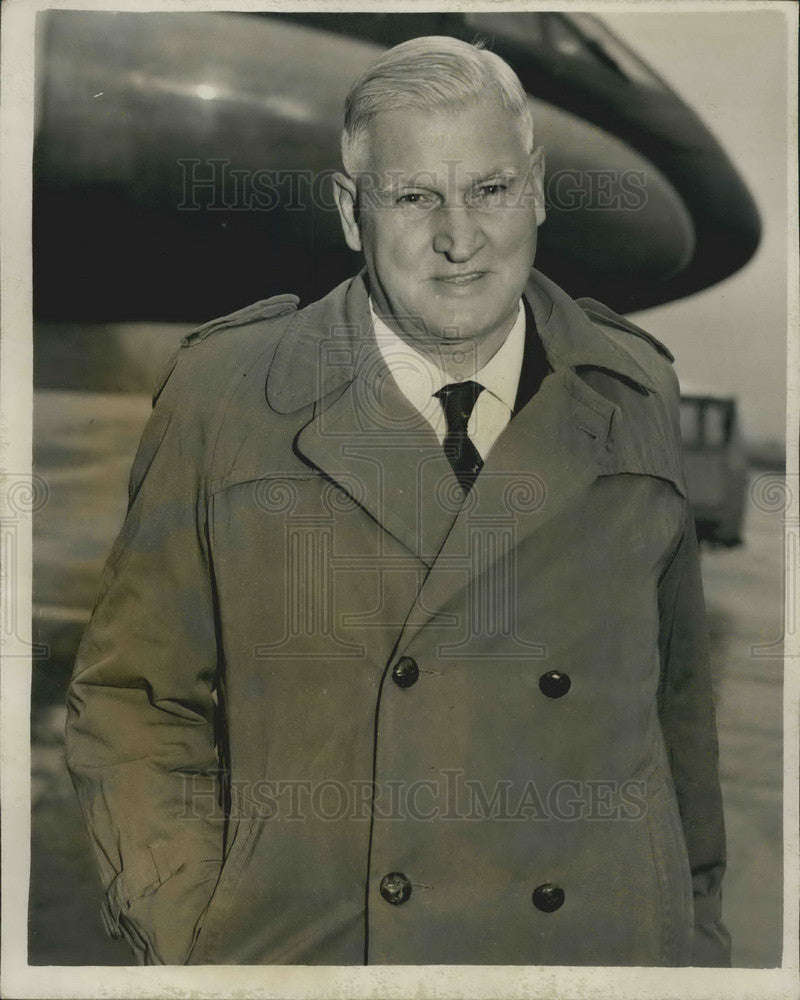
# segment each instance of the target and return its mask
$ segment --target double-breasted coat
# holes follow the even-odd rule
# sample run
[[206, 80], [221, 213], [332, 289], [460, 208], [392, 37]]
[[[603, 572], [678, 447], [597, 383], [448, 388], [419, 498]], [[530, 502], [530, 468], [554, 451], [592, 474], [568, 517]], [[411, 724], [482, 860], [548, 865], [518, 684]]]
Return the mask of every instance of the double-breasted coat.
[[301, 311], [292, 295], [262, 301], [188, 335], [164, 376], [131, 473], [129, 511], [104, 571], [101, 593], [81, 645], [69, 697], [67, 758], [108, 893], [103, 912], [109, 933], [125, 936], [144, 963], [726, 965], [728, 938], [720, 917], [720, 887], [725, 861], [714, 714], [698, 557], [681, 466], [677, 384], [666, 348], [596, 302], [574, 300], [535, 271], [525, 295], [550, 367], [541, 387], [503, 431], [466, 500], [431, 428], [406, 402], [380, 358], [371, 328], [363, 273]]

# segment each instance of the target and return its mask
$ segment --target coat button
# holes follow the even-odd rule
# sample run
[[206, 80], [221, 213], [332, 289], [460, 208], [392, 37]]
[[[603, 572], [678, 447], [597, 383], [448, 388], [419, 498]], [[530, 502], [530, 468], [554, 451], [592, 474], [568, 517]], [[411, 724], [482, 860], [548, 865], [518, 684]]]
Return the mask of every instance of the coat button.
[[419, 676], [419, 669], [415, 660], [411, 657], [403, 656], [396, 663], [392, 671], [392, 678], [397, 685], [402, 688], [406, 688], [412, 686], [417, 680]]
[[565, 900], [565, 895], [563, 890], [559, 887], [550, 883], [544, 883], [536, 888], [532, 894], [532, 899], [534, 904], [540, 911], [547, 912], [552, 912], [561, 907]]
[[550, 698], [559, 698], [565, 695], [569, 690], [571, 686], [571, 680], [568, 675], [557, 671], [549, 671], [541, 676], [539, 680], [539, 688], [544, 695]]
[[380, 884], [380, 893], [389, 904], [398, 905], [407, 901], [411, 894], [412, 890], [411, 884], [408, 879], [403, 873], [394, 872], [384, 876]]

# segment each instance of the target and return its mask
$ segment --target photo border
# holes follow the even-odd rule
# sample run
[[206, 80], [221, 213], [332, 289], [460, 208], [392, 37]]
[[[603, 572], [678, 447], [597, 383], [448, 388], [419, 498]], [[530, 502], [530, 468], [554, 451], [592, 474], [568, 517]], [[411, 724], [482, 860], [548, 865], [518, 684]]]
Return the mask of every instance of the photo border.
[[[798, 859], [798, 704], [800, 700], [800, 638], [796, 632], [785, 634], [784, 673], [784, 886], [783, 963], [781, 969], [649, 969], [622, 967], [448, 966], [235, 966], [159, 967], [31, 966], [27, 965], [28, 901], [30, 866], [30, 672], [32, 550], [30, 513], [2, 510], [5, 565], [2, 576], [2, 612], [17, 624], [18, 635], [2, 649], [0, 760], [2, 764], [2, 996], [13, 998], [34, 997], [327, 997], [532, 998], [613, 997], [617, 1000], [690, 1000], [713, 997], [791, 1000], [798, 994], [798, 901], [800, 894]], [[6, 0], [2, 13], [0, 133], [0, 321], [0, 458], [4, 497], [30, 481], [32, 438], [32, 328], [31, 223], [34, 74], [34, 24], [37, 11], [52, 9], [148, 11], [398, 11], [400, 2], [326, 2], [311, 0], [279, 3], [208, 0], [116, 0]], [[429, 2], [403, 2], [402, 12], [471, 9], [597, 12], [782, 11], [785, 18], [789, 76], [787, 116], [790, 140], [787, 200], [790, 216], [787, 258], [789, 295], [787, 345], [787, 482], [795, 484], [786, 521], [785, 622], [797, 621], [792, 603], [798, 599], [799, 534], [797, 429], [800, 422], [800, 341], [798, 337], [797, 92], [797, 7], [782, 0], [742, 0], [591, 2]]]

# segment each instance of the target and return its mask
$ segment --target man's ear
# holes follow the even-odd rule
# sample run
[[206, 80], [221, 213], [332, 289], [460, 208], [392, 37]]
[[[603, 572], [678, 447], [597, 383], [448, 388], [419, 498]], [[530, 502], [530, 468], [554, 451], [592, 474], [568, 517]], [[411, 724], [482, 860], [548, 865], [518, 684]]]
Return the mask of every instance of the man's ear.
[[358, 221], [357, 198], [357, 190], [355, 181], [347, 175], [338, 172], [333, 175], [334, 195], [345, 239], [349, 248], [359, 252], [362, 248], [362, 243]]
[[545, 165], [545, 154], [544, 147], [539, 146], [530, 153], [531, 175], [533, 183], [536, 225], [540, 226], [545, 220], [546, 216], [545, 207], [544, 185]]

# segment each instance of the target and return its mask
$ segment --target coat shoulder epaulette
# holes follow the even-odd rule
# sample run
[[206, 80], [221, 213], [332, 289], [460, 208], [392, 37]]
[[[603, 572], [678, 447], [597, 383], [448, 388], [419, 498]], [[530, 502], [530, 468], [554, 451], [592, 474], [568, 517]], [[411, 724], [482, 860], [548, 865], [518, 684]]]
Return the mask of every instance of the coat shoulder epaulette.
[[654, 336], [615, 312], [603, 304], [591, 298], [582, 298], [575, 301], [589, 318], [603, 324], [611, 326], [639, 337], [647, 342], [672, 364], [675, 360], [673, 355], [667, 347]]
[[264, 300], [260, 300], [234, 312], [212, 320], [191, 331], [184, 336], [164, 367], [156, 383], [153, 394], [154, 405], [175, 367], [182, 352], [207, 339], [218, 332], [242, 327], [260, 321], [272, 319], [294, 312], [299, 304], [299, 297], [293, 294], [280, 294]]
[[181, 341], [181, 347], [189, 347], [222, 330], [233, 328], [265, 319], [270, 319], [296, 310], [300, 298], [293, 294], [281, 294], [264, 300], [260, 300], [234, 312], [212, 320], [186, 334]]

